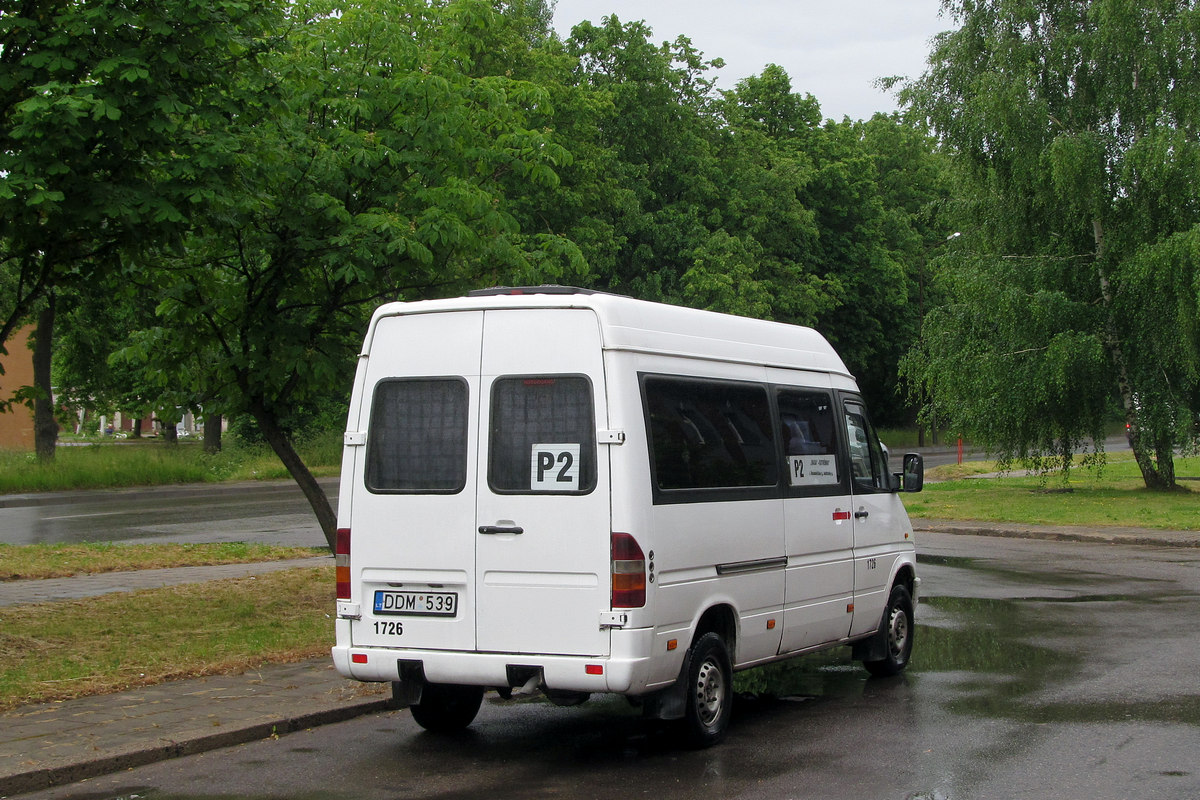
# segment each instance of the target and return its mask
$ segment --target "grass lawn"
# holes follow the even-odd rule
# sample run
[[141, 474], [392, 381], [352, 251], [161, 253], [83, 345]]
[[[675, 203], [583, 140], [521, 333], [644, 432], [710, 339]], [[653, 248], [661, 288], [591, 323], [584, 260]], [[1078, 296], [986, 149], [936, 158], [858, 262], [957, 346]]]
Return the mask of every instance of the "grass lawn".
[[[1146, 491], [1136, 464], [1130, 460], [1113, 460], [1102, 469], [1075, 469], [1065, 478], [1059, 473], [1041, 477], [1014, 473], [1006, 477], [957, 480], [926, 484], [923, 493], [902, 495], [908, 512], [912, 517], [1054, 525], [1125, 526], [1174, 530], [1200, 530], [1200, 481], [1181, 479], [1181, 491], [1167, 493]], [[1200, 458], [1176, 459], [1176, 474], [1182, 478], [1200, 477]], [[931, 470], [930, 478], [938, 478], [939, 472]], [[975, 469], [988, 469], [987, 464]]]
[[26, 703], [74, 698], [190, 677], [243, 671], [269, 662], [287, 662], [327, 655], [333, 642], [334, 570], [332, 566], [296, 569], [262, 575], [66, 601], [0, 608], [0, 710]]
[[[264, 445], [230, 444], [217, 454], [204, 453], [200, 442], [191, 440], [173, 445], [160, 441], [121, 440], [117, 442], [58, 447], [51, 461], [40, 462], [33, 453], [0, 451], [0, 494], [114, 488], [185, 483], [290, 479], [289, 475], [276, 455]], [[297, 450], [314, 475], [319, 477], [338, 474], [341, 462], [341, 433], [331, 433], [297, 445]]]

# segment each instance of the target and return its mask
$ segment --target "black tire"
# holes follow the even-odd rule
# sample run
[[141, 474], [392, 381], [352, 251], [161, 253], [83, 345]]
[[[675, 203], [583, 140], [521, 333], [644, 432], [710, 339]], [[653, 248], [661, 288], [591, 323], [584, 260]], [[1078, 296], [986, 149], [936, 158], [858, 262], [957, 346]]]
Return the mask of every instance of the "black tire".
[[423, 728], [434, 733], [447, 733], [459, 731], [469, 726], [476, 716], [481, 705], [484, 692], [483, 687], [430, 683], [423, 687], [421, 702], [411, 706], [412, 717]]
[[732, 669], [727, 647], [719, 634], [710, 632], [703, 635], [693, 644], [688, 663], [688, 673], [686, 677], [686, 704], [684, 721], [684, 736], [689, 745], [696, 748], [705, 748], [716, 744], [722, 740], [727, 732], [731, 716], [733, 693]]
[[879, 636], [883, 647], [884, 657], [878, 660], [863, 660], [864, 667], [874, 676], [883, 677], [897, 675], [907, 667], [912, 651], [915, 625], [912, 600], [907, 588], [901, 585], [895, 585], [892, 590], [882, 618]]

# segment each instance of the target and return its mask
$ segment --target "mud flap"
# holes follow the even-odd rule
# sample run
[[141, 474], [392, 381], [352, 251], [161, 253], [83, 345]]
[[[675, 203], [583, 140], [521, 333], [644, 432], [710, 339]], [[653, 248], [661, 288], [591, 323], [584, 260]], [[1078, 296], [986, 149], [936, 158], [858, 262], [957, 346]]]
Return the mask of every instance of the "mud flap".
[[686, 681], [689, 670], [692, 652], [690, 647], [685, 656], [681, 671], [676, 681], [669, 687], [646, 696], [643, 700], [643, 718], [648, 719], [671, 720], [683, 719], [686, 713], [687, 691]]
[[395, 709], [403, 709], [420, 703], [426, 681], [424, 674], [422, 662], [402, 659], [397, 662], [399, 681], [392, 681], [392, 696], [391, 707]]
[[852, 646], [852, 659], [860, 661], [877, 661], [886, 658], [888, 654], [887, 629], [882, 625], [877, 632], [869, 637], [855, 642]]

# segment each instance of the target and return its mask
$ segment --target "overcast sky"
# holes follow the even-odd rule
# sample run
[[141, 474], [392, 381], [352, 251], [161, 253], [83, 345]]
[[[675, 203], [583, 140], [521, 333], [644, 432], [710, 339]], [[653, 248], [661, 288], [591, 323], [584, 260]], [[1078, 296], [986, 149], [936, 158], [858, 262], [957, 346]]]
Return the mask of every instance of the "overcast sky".
[[939, 16], [940, 0], [557, 0], [555, 27], [565, 38], [572, 26], [585, 19], [599, 24], [602, 18], [614, 12], [621, 21], [645, 20], [652, 29], [656, 44], [685, 34], [707, 59], [721, 57], [727, 65], [717, 73], [719, 88], [730, 89], [743, 77], [760, 73], [766, 64], [780, 64], [791, 77], [793, 91], [812, 94], [819, 100], [824, 117], [840, 120], [844, 116], [864, 120], [877, 111], [895, 111], [894, 97], [873, 87], [877, 78], [894, 75], [917, 76], [923, 73], [931, 36], [951, 27], [948, 19]]

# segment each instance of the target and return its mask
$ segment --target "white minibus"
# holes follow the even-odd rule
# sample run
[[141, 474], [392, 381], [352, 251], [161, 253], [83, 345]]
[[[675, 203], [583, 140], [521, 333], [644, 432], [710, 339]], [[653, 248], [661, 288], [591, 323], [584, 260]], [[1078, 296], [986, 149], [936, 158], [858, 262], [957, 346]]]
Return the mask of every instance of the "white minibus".
[[345, 437], [338, 512], [336, 645], [331, 653], [339, 673], [358, 680], [392, 682], [395, 697], [425, 729], [449, 732], [471, 724], [489, 687], [503, 696], [540, 691], [553, 702], [572, 705], [595, 693], [625, 694], [651, 718], [676, 719], [689, 742], [703, 747], [721, 740], [729, 724], [734, 671], [845, 644], [873, 675], [903, 671], [912, 649], [918, 580], [912, 529], [897, 492], [921, 490], [924, 468], [920, 454], [904, 455], [902, 472], [892, 475], [852, 375], [824, 337], [810, 329], [557, 286], [485, 290], [463, 298], [382, 305], [373, 315], [358, 362]]

